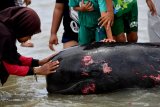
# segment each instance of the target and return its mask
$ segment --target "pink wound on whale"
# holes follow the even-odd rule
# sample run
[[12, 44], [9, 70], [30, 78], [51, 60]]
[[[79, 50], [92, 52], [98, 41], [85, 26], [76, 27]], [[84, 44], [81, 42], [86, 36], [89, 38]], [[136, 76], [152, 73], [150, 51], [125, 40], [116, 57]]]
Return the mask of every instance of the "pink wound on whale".
[[154, 80], [156, 82], [160, 82], [160, 74], [156, 75], [158, 76], [151, 75], [147, 76], [148, 75], [144, 75], [143, 78], [150, 78]]
[[95, 91], [96, 86], [94, 85], [96, 84], [92, 83], [82, 88], [81, 92], [84, 94], [94, 93]]
[[108, 63], [104, 63], [103, 66], [103, 72], [109, 74], [112, 70], [112, 68], [108, 66]]
[[84, 56], [82, 60], [82, 64], [86, 66], [87, 66], [93, 63], [93, 60], [91, 56], [87, 55], [88, 56]]

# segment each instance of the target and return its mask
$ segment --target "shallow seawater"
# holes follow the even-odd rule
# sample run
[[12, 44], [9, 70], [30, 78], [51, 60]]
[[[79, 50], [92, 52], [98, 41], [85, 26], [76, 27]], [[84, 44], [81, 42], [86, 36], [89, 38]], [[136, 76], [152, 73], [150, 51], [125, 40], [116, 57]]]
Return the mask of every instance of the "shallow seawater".
[[[150, 89], [129, 89], [119, 90], [115, 92], [103, 94], [95, 95], [61, 95], [55, 94], [51, 95], [47, 92], [46, 88], [46, 84], [45, 77], [43, 76], [38, 76], [38, 83], [33, 76], [24, 77], [10, 76], [8, 81], [7, 82], [4, 86], [0, 86], [0, 107], [55, 107], [146, 107], [150, 106], [152, 107], [156, 107], [160, 106], [160, 94], [159, 87], [154, 88]], [[50, 35], [50, 31], [52, 16], [53, 8], [55, 4], [54, 5], [55, 0], [32, 0], [32, 4], [28, 7], [30, 7], [36, 10], [40, 17], [42, 22], [42, 32], [36, 36], [33, 37], [32, 40], [34, 43], [35, 47], [33, 48], [21, 48], [17, 42], [18, 50], [22, 55], [28, 56], [31, 56], [35, 58], [43, 58], [55, 52], [50, 51], [48, 47], [48, 42]], [[138, 1], [139, 5], [139, 38], [138, 42], [148, 42], [147, 21], [147, 11], [148, 11], [146, 3], [145, 5], [145, 0], [140, 0]], [[63, 27], [61, 25], [59, 32], [58, 31], [59, 41], [59, 45], [54, 48], [59, 52], [62, 48], [61, 39], [61, 35], [63, 31]]]
[[[0, 96], [1, 101], [0, 102], [0, 107], [6, 106], [7, 107], [35, 107], [45, 107], [43, 106], [52, 107], [102, 107], [140, 107], [144, 106], [145, 107], [150, 106], [154, 107], [153, 106], [157, 107], [160, 106], [160, 101], [159, 103], [160, 96], [160, 92], [158, 87], [151, 89], [144, 89], [146, 90], [138, 89], [127, 89], [119, 90], [115, 92], [103, 94], [95, 95], [70, 95], [48, 94], [45, 88], [45, 78], [40, 76], [38, 77], [38, 81], [37, 83], [33, 77], [29, 77], [14, 79], [17, 77], [11, 77], [9, 82], [3, 87], [1, 87]], [[9, 84], [8, 84], [11, 80], [12, 82], [13, 83]]]

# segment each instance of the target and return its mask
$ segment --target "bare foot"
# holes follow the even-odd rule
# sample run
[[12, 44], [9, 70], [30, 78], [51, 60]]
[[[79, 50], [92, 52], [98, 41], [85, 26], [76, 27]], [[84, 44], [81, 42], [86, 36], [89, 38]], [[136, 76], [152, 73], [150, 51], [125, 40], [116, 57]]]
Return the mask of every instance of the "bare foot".
[[25, 47], [34, 47], [34, 44], [29, 40], [20, 44], [22, 45], [20, 46]]

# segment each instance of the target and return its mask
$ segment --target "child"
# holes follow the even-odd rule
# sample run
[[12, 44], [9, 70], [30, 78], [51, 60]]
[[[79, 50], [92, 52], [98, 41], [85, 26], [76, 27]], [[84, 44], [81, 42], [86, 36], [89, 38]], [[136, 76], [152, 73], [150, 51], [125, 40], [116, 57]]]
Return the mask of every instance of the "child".
[[[114, 23], [112, 27], [113, 38], [117, 41], [115, 42], [127, 42], [125, 41], [132, 42], [137, 42], [138, 36], [137, 37], [138, 25], [138, 12], [137, 1], [135, 0], [113, 0], [114, 14]], [[101, 26], [102, 26], [107, 23], [106, 22], [105, 20], [107, 20], [106, 18], [102, 18], [101, 16], [100, 21]], [[124, 34], [126, 33], [127, 35]]]
[[[125, 41], [132, 42], [137, 42], [138, 38], [137, 34], [138, 28], [138, 12], [137, 1], [135, 0], [125, 0], [127, 1], [121, 0], [113, 0], [114, 6], [115, 18], [114, 23], [112, 28], [112, 32], [116, 41], [119, 42], [127, 42]], [[125, 35], [124, 33], [126, 33], [126, 37]]]
[[104, 27], [106, 28], [99, 28], [98, 25], [98, 18], [99, 20], [100, 16], [103, 16], [107, 10], [106, 5], [106, 1], [104, 0], [89, 0], [91, 1], [85, 0], [69, 0], [69, 6], [73, 7], [74, 10], [78, 11], [79, 21], [80, 26], [79, 33], [79, 44], [81, 45], [88, 44], [95, 41], [99, 41], [105, 39], [106, 37], [106, 33], [107, 31], [107, 36], [109, 41], [113, 41], [113, 39], [110, 27], [107, 28], [107, 23]]
[[57, 33], [59, 29], [60, 25], [62, 21], [63, 18], [63, 24], [64, 30], [62, 38], [63, 47], [64, 49], [72, 46], [78, 45], [78, 32], [79, 28], [78, 21], [77, 16], [78, 18], [77, 12], [73, 11], [73, 9], [70, 9], [68, 5], [69, 1], [70, 0], [56, 0], [56, 2], [53, 14], [51, 29], [51, 34], [49, 42], [49, 47], [52, 51], [53, 49], [54, 51], [53, 44], [57, 45], [58, 44], [58, 40]]

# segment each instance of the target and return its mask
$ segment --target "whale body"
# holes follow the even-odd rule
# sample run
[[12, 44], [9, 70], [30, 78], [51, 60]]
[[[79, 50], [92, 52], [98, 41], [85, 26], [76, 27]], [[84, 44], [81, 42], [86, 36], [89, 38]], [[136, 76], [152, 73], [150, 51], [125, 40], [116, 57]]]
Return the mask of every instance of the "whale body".
[[104, 43], [99, 42], [83, 46], [78, 46], [72, 47], [61, 52], [55, 56], [52, 60], [60, 60], [60, 65], [54, 74], [49, 74], [46, 78], [47, 86], [47, 90], [49, 93], [72, 94], [93, 94], [106, 93], [121, 89], [128, 88], [151, 88], [160, 85], [160, 43]]

